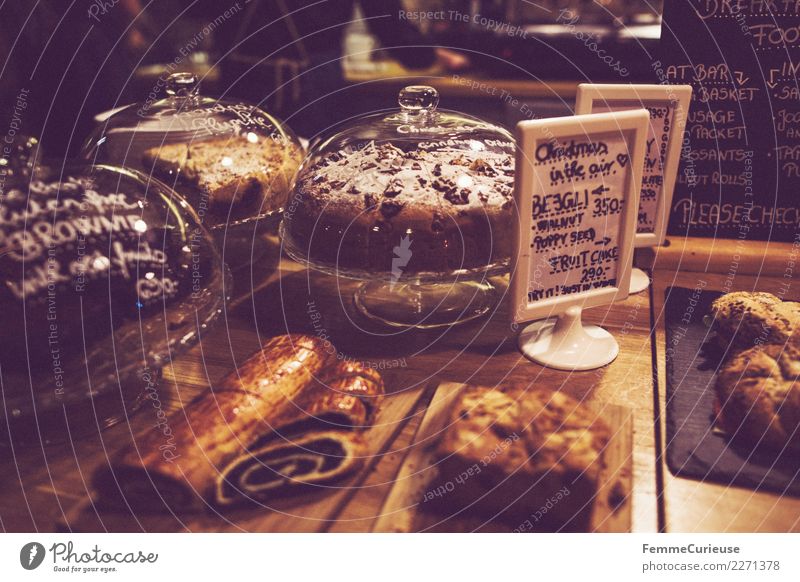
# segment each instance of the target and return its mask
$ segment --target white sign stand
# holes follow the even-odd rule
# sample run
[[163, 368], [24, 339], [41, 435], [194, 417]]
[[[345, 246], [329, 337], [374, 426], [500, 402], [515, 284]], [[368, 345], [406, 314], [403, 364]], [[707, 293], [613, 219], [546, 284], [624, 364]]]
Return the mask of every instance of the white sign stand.
[[562, 370], [589, 370], [606, 365], [615, 359], [619, 351], [617, 341], [603, 328], [581, 324], [582, 308], [608, 304], [628, 297], [638, 203], [644, 159], [649, 112], [643, 109], [633, 111], [616, 112], [520, 122], [517, 126], [517, 150], [515, 192], [517, 215], [515, 266], [511, 276], [512, 318], [514, 323], [549, 318], [527, 326], [519, 335], [519, 347], [523, 354], [537, 363]]
[[[664, 242], [680, 157], [681, 146], [693, 88], [689, 85], [580, 84], [578, 88], [575, 110], [575, 114], [585, 114], [646, 108], [650, 114], [642, 185], [635, 243], [635, 247], [659, 246]], [[637, 293], [649, 288], [650, 277], [642, 269], [632, 268], [630, 293]]]
[[651, 281], [649, 275], [643, 270], [636, 267], [632, 267], [630, 285], [629, 293], [634, 294], [639, 293], [649, 288]]
[[582, 308], [573, 305], [557, 318], [542, 320], [533, 323], [524, 328], [519, 337], [518, 344], [524, 355], [533, 361], [552, 368], [566, 370], [588, 370], [603, 366], [613, 361], [619, 353], [619, 345], [613, 336], [602, 327], [583, 324], [581, 318]]

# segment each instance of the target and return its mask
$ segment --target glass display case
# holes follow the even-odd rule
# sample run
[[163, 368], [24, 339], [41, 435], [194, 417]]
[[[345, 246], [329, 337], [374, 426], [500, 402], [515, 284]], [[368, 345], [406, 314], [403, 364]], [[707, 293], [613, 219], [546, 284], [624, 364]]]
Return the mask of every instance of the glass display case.
[[488, 277], [507, 270], [513, 241], [514, 138], [504, 129], [460, 113], [438, 109], [439, 94], [432, 86], [409, 86], [399, 93], [399, 109], [360, 117], [337, 129], [312, 149], [299, 172], [294, 194], [287, 207], [281, 233], [285, 251], [293, 258], [334, 275], [364, 280], [354, 299], [361, 313], [387, 324], [402, 326], [433, 327], [471, 320], [487, 312], [494, 303], [494, 289]]
[[0, 440], [29, 441], [47, 443], [71, 439], [87, 431], [101, 429], [121, 419], [157, 389], [161, 368], [193, 344], [221, 312], [228, 289], [226, 274], [212, 237], [190, 205], [173, 191], [135, 171], [102, 165], [33, 164], [31, 155], [17, 155], [3, 167], [3, 203], [0, 207], [0, 271], [3, 277], [0, 299], [4, 330], [0, 342], [0, 360], [5, 414], [0, 417]]
[[[214, 99], [200, 95], [197, 77], [189, 73], [174, 73], [166, 79], [166, 98], [149, 100], [123, 108], [98, 126], [84, 147], [83, 157], [90, 162], [132, 168], [161, 181], [185, 197], [194, 208], [205, 225], [229, 248], [236, 235], [253, 238], [254, 229], [235, 229], [246, 224], [274, 225], [284, 208], [303, 155], [303, 148], [295, 135], [284, 123], [253, 105], [232, 101]], [[235, 264], [250, 258], [250, 250], [229, 252], [224, 249], [228, 262]]]

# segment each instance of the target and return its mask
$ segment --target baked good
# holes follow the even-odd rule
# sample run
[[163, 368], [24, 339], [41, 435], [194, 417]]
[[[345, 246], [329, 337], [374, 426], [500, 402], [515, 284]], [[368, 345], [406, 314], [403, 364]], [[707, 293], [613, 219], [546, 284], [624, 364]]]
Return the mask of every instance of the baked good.
[[513, 238], [512, 229], [514, 161], [512, 153], [441, 148], [435, 150], [413, 149], [406, 151], [394, 145], [369, 142], [363, 147], [327, 155], [303, 173], [287, 212], [291, 220], [292, 243], [302, 254], [345, 268], [391, 271], [396, 248], [406, 239], [406, 246], [410, 251], [403, 272], [438, 272], [482, 267], [509, 260]]
[[452, 515], [459, 513], [500, 520], [517, 526], [539, 514], [542, 522], [554, 527], [585, 529], [588, 525], [603, 463], [603, 454], [610, 437], [609, 430], [595, 413], [564, 393], [511, 385], [498, 388], [466, 387], [452, 410], [450, 420], [436, 448], [439, 476], [429, 487], [430, 492], [440, 491], [440, 495], [426, 495], [421, 507]]
[[800, 330], [795, 330], [784, 344], [769, 344], [748, 349], [737, 353], [722, 365], [715, 384], [719, 410], [718, 421], [729, 437], [750, 447], [763, 446], [775, 449], [800, 448], [800, 385], [797, 380], [800, 375]]
[[362, 466], [366, 450], [366, 445], [362, 436], [357, 432], [327, 431], [314, 431], [288, 439], [274, 439], [259, 447], [234, 459], [224, 468], [222, 478], [217, 480], [215, 502], [216, 506], [225, 507], [241, 504], [245, 501], [258, 502], [267, 502], [277, 494], [285, 493], [292, 490], [301, 492], [305, 486], [331, 483], [350, 474]]
[[800, 303], [784, 301], [772, 294], [764, 292], [732, 292], [717, 298], [712, 304], [712, 313], [719, 342], [725, 348], [731, 346], [741, 348], [749, 348], [759, 344], [784, 343], [800, 321]]
[[267, 139], [259, 143], [250, 143], [245, 137], [225, 137], [202, 141], [193, 141], [186, 143], [166, 144], [146, 150], [143, 156], [143, 165], [155, 175], [168, 181], [178, 179], [180, 184], [195, 187], [208, 198], [207, 205], [210, 209], [227, 213], [230, 208], [243, 204], [262, 213], [272, 212], [283, 208], [288, 198], [294, 176], [301, 161], [301, 153], [297, 147], [284, 141]]
[[[370, 427], [384, 392], [382, 379], [377, 371], [357, 363], [337, 359], [335, 350], [319, 338], [300, 335], [274, 337], [238, 368], [164, 424], [170, 431], [152, 430], [138, 439], [137, 443], [123, 450], [95, 475], [94, 484], [103, 502], [108, 505], [158, 511], [151, 500], [160, 498], [172, 510], [198, 509], [207, 504], [224, 507], [256, 501], [266, 502], [299, 486], [341, 478], [359, 466], [365, 442], [358, 431]], [[267, 473], [274, 474], [268, 487], [253, 486], [254, 473], [263, 481]]]

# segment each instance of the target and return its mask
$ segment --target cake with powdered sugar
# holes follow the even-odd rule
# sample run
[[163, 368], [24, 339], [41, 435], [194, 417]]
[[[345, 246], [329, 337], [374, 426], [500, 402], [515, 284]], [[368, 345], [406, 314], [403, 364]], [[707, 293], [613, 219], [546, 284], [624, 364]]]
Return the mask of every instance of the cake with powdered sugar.
[[371, 141], [360, 148], [329, 154], [303, 173], [287, 212], [294, 246], [313, 260], [320, 260], [344, 269], [390, 270], [398, 247], [409, 250], [403, 273], [438, 272], [479, 268], [507, 261], [510, 255], [513, 237], [512, 223], [514, 166], [513, 145], [508, 144], [508, 152], [449, 148], [404, 150], [392, 144], [377, 144]]

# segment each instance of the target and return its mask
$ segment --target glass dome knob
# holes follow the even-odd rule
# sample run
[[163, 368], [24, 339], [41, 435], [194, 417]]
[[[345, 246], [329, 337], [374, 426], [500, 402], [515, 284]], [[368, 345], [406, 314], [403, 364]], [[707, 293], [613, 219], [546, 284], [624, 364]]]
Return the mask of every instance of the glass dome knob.
[[401, 90], [398, 98], [398, 102], [402, 110], [406, 113], [414, 115], [421, 113], [431, 113], [435, 111], [439, 101], [439, 96], [438, 92], [434, 87], [420, 85], [418, 86], [408, 86]]
[[197, 96], [199, 85], [198, 79], [195, 74], [186, 72], [172, 73], [166, 81], [166, 93], [171, 97], [185, 98]]

